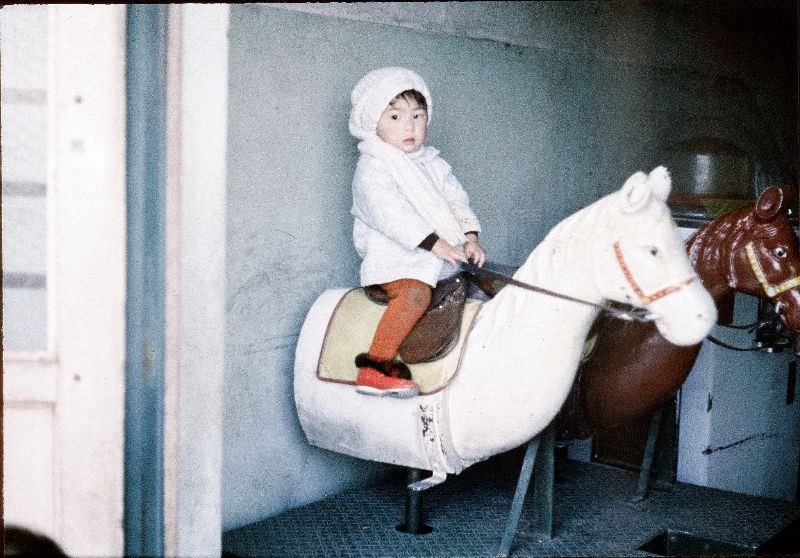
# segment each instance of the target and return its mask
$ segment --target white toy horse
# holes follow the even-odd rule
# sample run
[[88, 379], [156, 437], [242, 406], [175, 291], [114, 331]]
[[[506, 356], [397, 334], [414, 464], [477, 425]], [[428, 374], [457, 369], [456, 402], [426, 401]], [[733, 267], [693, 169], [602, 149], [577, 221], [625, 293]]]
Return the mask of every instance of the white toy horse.
[[[302, 427], [311, 445], [365, 459], [432, 471], [429, 486], [473, 464], [528, 442], [548, 426], [566, 399], [577, 369], [586, 336], [599, 308], [508, 285], [479, 309], [463, 349], [459, 371], [445, 389], [408, 399], [361, 395], [349, 384], [321, 381], [316, 374], [329, 319], [348, 289], [328, 289], [312, 304], [297, 343], [295, 367], [295, 400]], [[514, 275], [514, 279], [596, 304], [609, 300], [646, 308], [663, 336], [677, 346], [700, 343], [716, 321], [716, 307], [691, 267], [666, 202], [672, 184], [666, 168], [660, 166], [647, 175], [641, 171], [631, 176], [622, 188], [562, 221], [551, 231]]]

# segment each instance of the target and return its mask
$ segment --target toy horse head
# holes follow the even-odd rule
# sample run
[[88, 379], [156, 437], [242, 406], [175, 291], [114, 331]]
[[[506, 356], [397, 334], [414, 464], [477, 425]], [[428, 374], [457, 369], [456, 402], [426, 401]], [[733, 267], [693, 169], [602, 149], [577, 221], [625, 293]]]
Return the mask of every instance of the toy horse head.
[[604, 231], [597, 236], [594, 252], [603, 262], [593, 268], [613, 275], [594, 279], [604, 297], [611, 300], [647, 308], [659, 331], [667, 340], [676, 345], [691, 345], [701, 342], [716, 322], [717, 314], [713, 300], [700, 281], [689, 261], [684, 246], [666, 203], [671, 187], [671, 178], [665, 167], [658, 167], [648, 174], [637, 172], [628, 179], [620, 190], [608, 197], [610, 206], [604, 209], [613, 213], [613, 217], [602, 220]]
[[[792, 331], [800, 331], [800, 257], [800, 249], [797, 236], [791, 227], [788, 216], [793, 196], [790, 186], [773, 186], [764, 191], [754, 205], [731, 213], [714, 230], [717, 238], [724, 235], [733, 236], [727, 255], [727, 265], [719, 270], [728, 286], [732, 289], [768, 300], [775, 306], [785, 326]], [[699, 261], [695, 266], [699, 269], [703, 262]], [[710, 249], [703, 254], [710, 254]]]

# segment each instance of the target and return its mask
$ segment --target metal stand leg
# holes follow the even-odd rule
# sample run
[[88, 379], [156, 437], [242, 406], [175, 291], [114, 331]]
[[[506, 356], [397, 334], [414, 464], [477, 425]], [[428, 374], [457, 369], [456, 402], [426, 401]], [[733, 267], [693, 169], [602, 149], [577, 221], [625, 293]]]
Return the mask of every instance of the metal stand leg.
[[664, 409], [662, 405], [652, 415], [648, 433], [648, 437], [639, 477], [636, 495], [631, 499], [634, 501], [641, 501], [646, 497], [654, 459], [657, 440]]
[[567, 479], [564, 471], [568, 457], [568, 445], [559, 446], [557, 445], [554, 449], [554, 454], [555, 462], [554, 469], [555, 467], [554, 482], [557, 484], [562, 484]]
[[553, 535], [553, 497], [555, 477], [554, 473], [555, 457], [555, 433], [553, 427], [548, 427], [542, 435], [543, 439], [541, 443], [540, 451], [536, 461], [534, 480], [535, 484], [534, 497], [536, 516], [536, 522], [534, 526], [534, 533], [549, 541]]
[[405, 523], [396, 526], [396, 529], [401, 532], [416, 535], [432, 533], [433, 528], [427, 525], [423, 524], [423, 491], [418, 489], [412, 488], [411, 485], [420, 481], [422, 477], [422, 470], [412, 468], [408, 470], [408, 486], [406, 490]]
[[528, 443], [528, 445], [522, 466], [506, 527], [500, 546], [498, 553], [498, 557], [507, 557], [517, 528], [522, 507], [535, 462], [540, 442], [540, 438], [536, 437]]
[[498, 556], [503, 557], [508, 556], [518, 525], [524, 501], [532, 474], [535, 467], [536, 471], [534, 482], [534, 505], [536, 513], [535, 533], [547, 539], [552, 538], [552, 516], [553, 498], [555, 433], [551, 425], [544, 432], [529, 442], [523, 462], [505, 531], [498, 552]]

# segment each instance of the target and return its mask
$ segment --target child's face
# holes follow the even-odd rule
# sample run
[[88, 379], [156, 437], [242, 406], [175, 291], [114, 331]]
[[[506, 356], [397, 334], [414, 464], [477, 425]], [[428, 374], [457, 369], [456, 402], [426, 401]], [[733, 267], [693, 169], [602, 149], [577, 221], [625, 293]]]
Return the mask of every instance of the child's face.
[[425, 139], [427, 130], [427, 114], [426, 109], [422, 107], [413, 99], [397, 98], [389, 104], [380, 117], [377, 127], [377, 135], [384, 141], [400, 149], [407, 154], [417, 151], [422, 145]]

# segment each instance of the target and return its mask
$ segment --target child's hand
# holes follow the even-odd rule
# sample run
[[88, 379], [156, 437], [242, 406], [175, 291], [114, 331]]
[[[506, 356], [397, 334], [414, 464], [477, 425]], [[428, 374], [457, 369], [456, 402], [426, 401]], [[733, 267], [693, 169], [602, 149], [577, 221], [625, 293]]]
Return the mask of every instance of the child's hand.
[[436, 256], [450, 263], [453, 267], [457, 267], [457, 261], [467, 263], [467, 257], [464, 253], [441, 238], [439, 238], [434, 245], [431, 250]]
[[486, 255], [476, 236], [472, 234], [467, 236], [467, 241], [464, 246], [464, 253], [467, 258], [472, 260], [478, 267], [482, 267], [484, 264], [486, 259]]

